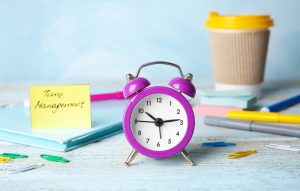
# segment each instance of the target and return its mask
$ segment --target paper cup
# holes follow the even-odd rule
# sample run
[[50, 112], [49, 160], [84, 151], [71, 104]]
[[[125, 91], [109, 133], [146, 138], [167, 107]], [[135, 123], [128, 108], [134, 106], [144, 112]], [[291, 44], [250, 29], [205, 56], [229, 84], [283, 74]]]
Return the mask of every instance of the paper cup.
[[211, 53], [212, 63], [213, 78], [216, 85], [216, 89], [241, 89], [250, 91], [255, 95], [260, 96], [260, 85], [263, 81], [267, 54], [268, 44], [270, 34], [269, 27], [273, 26], [273, 22], [269, 15], [254, 15], [220, 16], [215, 12], [211, 12], [208, 21], [207, 19], [206, 26], [209, 31], [209, 37]]

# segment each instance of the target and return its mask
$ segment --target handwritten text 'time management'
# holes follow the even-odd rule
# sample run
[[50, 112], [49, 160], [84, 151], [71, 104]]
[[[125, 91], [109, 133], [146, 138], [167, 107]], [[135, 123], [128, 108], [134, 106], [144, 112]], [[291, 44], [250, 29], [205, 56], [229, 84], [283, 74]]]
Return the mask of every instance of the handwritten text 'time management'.
[[[43, 102], [39, 100], [36, 104], [34, 108], [37, 109], [51, 109], [52, 113], [55, 114], [59, 109], [68, 108], [84, 108], [85, 101], [75, 102], [71, 102], [67, 103], [63, 102], [53, 103], [43, 103]], [[43, 92], [43, 96], [46, 98], [55, 98], [62, 99], [63, 97], [63, 93], [59, 92], [54, 92], [50, 90], [44, 90]]]

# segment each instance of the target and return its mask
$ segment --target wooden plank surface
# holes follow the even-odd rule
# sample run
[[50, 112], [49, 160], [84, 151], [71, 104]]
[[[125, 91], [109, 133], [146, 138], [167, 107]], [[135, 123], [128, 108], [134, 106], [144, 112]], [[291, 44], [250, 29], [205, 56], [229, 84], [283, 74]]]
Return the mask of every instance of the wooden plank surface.
[[[180, 155], [161, 160], [148, 158], [140, 155], [134, 161], [132, 167], [125, 167], [123, 163], [131, 149], [123, 134], [118, 135], [66, 153], [47, 150], [24, 145], [0, 142], [0, 152], [12, 152], [29, 154], [29, 159], [17, 159], [12, 163], [0, 164], [0, 191], [30, 191], [41, 190], [45, 191], [58, 190], [64, 191], [95, 190], [173, 190], [256, 190], [300, 190], [300, 153], [271, 149], [264, 146], [269, 143], [288, 144], [300, 147], [300, 142], [299, 138], [280, 136], [275, 135], [226, 129], [222, 128], [204, 126], [202, 118], [197, 118], [196, 129], [192, 140], [186, 149], [198, 165], [191, 168]], [[264, 96], [258, 104], [263, 105], [299, 93], [300, 83], [291, 82], [283, 83], [266, 83]], [[46, 163], [46, 167], [18, 174], [8, 174], [1, 171], [10, 165], [32, 164], [38, 162]], [[38, 156], [43, 153], [65, 156], [72, 162], [66, 164], [43, 161]], [[226, 159], [227, 154], [245, 149], [257, 149], [257, 154], [238, 159]], [[226, 141], [238, 143], [236, 147], [221, 147], [217, 148], [207, 147], [201, 147], [201, 143], [205, 141]], [[300, 107], [297, 106], [283, 112], [300, 113]]]

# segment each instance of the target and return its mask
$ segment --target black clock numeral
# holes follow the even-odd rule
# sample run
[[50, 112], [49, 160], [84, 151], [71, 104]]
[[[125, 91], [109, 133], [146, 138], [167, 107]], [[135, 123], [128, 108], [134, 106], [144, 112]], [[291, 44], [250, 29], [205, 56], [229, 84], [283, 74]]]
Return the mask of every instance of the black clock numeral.
[[157, 103], [162, 103], [162, 98], [157, 98]]
[[136, 119], [134, 121], [136, 125], [138, 122], [138, 120]]
[[146, 138], [146, 143], [148, 143], [150, 139], [151, 138]]
[[172, 101], [169, 101], [170, 105], [171, 107], [172, 105]]
[[183, 120], [180, 120], [180, 125], [183, 125]]
[[141, 130], [138, 130], [138, 135], [141, 135]]
[[177, 109], [177, 114], [180, 114], [180, 109]]
[[171, 144], [171, 139], [168, 139], [168, 144]]
[[178, 136], [179, 136], [179, 131], [175, 134]]
[[140, 113], [144, 113], [144, 109], [143, 108], [139, 108], [138, 111]]
[[157, 147], [160, 147], [160, 142], [158, 142], [157, 145]]
[[147, 106], [151, 106], [151, 101], [146, 101]]

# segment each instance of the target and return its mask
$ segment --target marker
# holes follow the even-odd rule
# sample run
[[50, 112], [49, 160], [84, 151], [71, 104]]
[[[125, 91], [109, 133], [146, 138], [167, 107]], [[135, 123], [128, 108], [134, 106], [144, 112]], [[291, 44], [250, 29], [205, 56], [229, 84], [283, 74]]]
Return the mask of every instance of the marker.
[[109, 100], [113, 100], [115, 99], [120, 100], [125, 99], [122, 91], [118, 91], [118, 92], [109, 93], [95, 94], [91, 94], [91, 102], [100, 101]]
[[268, 112], [276, 112], [284, 109], [294, 105], [298, 103], [300, 103], [300, 93], [299, 95], [289, 98], [273, 104], [262, 108], [261, 111]]
[[261, 122], [283, 123], [293, 123], [300, 124], [300, 115], [290, 114], [281, 114], [274, 112], [265, 112], [245, 111], [238, 111], [232, 110], [227, 113], [227, 117], [229, 118], [243, 120], [247, 120]]
[[233, 129], [249, 131], [254, 131], [258, 132], [274, 134], [288, 136], [296, 137], [300, 137], [300, 128], [298, 127], [287, 126], [271, 124], [259, 123], [250, 121], [246, 121], [216, 117], [208, 116], [204, 118], [204, 121], [207, 126], [208, 125], [222, 127]]

